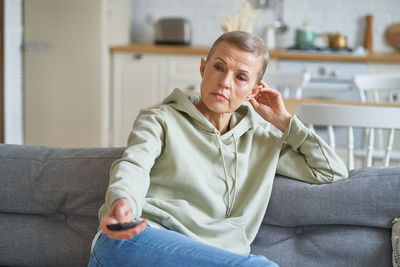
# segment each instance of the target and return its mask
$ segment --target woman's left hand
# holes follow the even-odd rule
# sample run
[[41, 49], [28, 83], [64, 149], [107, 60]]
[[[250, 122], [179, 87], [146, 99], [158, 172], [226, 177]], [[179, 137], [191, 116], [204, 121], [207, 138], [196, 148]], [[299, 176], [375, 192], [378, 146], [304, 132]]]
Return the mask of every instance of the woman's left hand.
[[291, 114], [287, 111], [281, 96], [279, 92], [275, 89], [269, 88], [265, 82], [261, 81], [259, 84], [260, 89], [257, 95], [253, 98], [249, 100], [255, 111], [265, 120], [273, 124], [277, 128], [283, 132], [285, 131], [289, 124], [291, 116]]

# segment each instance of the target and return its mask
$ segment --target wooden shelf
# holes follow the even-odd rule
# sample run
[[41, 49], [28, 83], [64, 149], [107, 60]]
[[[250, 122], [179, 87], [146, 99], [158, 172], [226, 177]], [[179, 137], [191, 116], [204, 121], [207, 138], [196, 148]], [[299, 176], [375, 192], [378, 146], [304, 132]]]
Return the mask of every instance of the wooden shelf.
[[114, 53], [142, 53], [165, 54], [170, 54], [199, 55], [206, 56], [210, 47], [202, 46], [196, 46], [174, 45], [163, 45], [145, 44], [141, 44], [137, 43], [139, 44], [134, 44], [118, 46], [114, 46], [110, 48], [110, 51]]
[[[400, 63], [400, 52], [376, 52], [368, 54], [365, 56], [360, 56], [341, 54], [308, 53], [290, 52], [278, 49], [269, 51], [270, 57], [272, 59], [298, 60], [315, 61], [336, 61], [355, 62], [396, 63]], [[209, 46], [196, 46], [174, 45], [158, 45], [147, 43], [136, 43], [132, 44], [109, 47], [112, 53], [142, 53], [165, 54], [170, 54], [195, 55], [206, 56], [210, 48]]]

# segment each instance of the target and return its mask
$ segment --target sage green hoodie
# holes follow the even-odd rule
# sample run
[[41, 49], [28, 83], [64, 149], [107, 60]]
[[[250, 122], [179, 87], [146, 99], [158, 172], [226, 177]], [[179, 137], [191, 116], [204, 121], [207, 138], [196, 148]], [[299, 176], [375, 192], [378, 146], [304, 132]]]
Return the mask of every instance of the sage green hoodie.
[[230, 131], [222, 135], [202, 114], [194, 105], [200, 97], [188, 97], [176, 88], [170, 96], [166, 98], [160, 108], [143, 111], [136, 119], [123, 157], [112, 165], [110, 173], [110, 183], [106, 195], [106, 201], [99, 211], [100, 218], [108, 211], [114, 201], [120, 198], [127, 198], [130, 203], [134, 218], [146, 218], [167, 228], [181, 233], [200, 241], [241, 254], [249, 254], [251, 243], [254, 239], [264, 216], [270, 198], [275, 172], [310, 183], [329, 183], [347, 178], [348, 174], [344, 163], [324, 141], [310, 131], [293, 115], [289, 126], [282, 136], [274, 134], [255, 122], [249, 108], [243, 105], [233, 114]]

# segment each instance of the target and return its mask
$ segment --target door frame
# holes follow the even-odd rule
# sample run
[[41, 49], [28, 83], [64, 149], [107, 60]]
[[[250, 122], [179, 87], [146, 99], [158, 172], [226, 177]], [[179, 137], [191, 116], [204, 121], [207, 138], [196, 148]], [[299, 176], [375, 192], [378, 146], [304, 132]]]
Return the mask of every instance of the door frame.
[[0, 0], [0, 143], [4, 143], [4, 53], [4, 22], [3, 24], [4, 18], [4, 0]]

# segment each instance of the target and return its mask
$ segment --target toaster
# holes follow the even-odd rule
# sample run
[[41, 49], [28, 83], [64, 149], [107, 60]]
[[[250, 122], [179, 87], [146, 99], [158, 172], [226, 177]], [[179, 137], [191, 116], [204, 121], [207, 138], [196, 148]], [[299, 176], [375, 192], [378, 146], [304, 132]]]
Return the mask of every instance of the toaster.
[[182, 18], [163, 18], [159, 20], [155, 25], [155, 44], [172, 44], [189, 45], [191, 42], [191, 30], [190, 23], [186, 20]]

